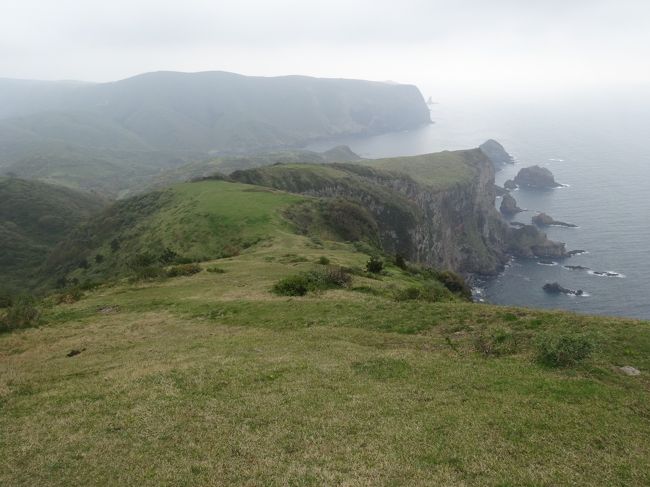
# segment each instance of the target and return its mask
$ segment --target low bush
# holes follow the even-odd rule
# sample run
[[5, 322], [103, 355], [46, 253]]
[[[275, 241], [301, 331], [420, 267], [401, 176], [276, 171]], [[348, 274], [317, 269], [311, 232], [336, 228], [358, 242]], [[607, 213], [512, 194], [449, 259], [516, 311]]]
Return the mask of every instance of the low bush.
[[394, 265], [403, 270], [407, 270], [407, 263], [404, 257], [400, 254], [396, 254], [394, 258]]
[[333, 266], [325, 270], [311, 271], [298, 274], [284, 278], [277, 282], [272, 288], [272, 292], [278, 295], [287, 296], [303, 296], [310, 292], [345, 287], [349, 286], [351, 282], [351, 276], [342, 268]]
[[380, 273], [383, 270], [384, 266], [384, 261], [379, 258], [375, 256], [373, 256], [367, 261], [366, 266], [366, 270], [371, 273], [376, 274]]
[[437, 273], [437, 279], [451, 292], [467, 300], [472, 300], [472, 292], [469, 286], [463, 278], [463, 277], [452, 271], [442, 271]]
[[55, 296], [55, 302], [58, 304], [70, 304], [74, 303], [78, 301], [83, 297], [83, 293], [80, 287], [74, 287], [66, 290]]
[[588, 358], [593, 351], [594, 346], [591, 340], [587, 337], [580, 335], [563, 334], [561, 335], [547, 334], [541, 336], [537, 339], [535, 344], [537, 360], [542, 364], [553, 367], [565, 367], [572, 366]]
[[330, 260], [329, 258], [325, 256], [321, 256], [317, 261], [318, 264], [324, 265], [328, 265], [330, 264]]
[[453, 297], [447, 290], [440, 286], [430, 285], [413, 286], [409, 286], [409, 287], [397, 290], [394, 295], [396, 301], [415, 301], [413, 300], [430, 302], [453, 301]]
[[9, 331], [36, 325], [40, 317], [40, 311], [37, 306], [35, 299], [29, 296], [21, 296], [13, 301], [13, 303], [6, 310], [5, 314], [0, 317], [0, 331]]
[[184, 264], [174, 266], [167, 270], [166, 276], [171, 278], [175, 277], [184, 276], [188, 276], [196, 274], [202, 271], [202, 269], [199, 265], [194, 263]]
[[518, 352], [518, 345], [516, 336], [511, 332], [501, 328], [499, 328], [488, 332], [484, 331], [477, 336], [474, 342], [474, 347], [476, 351], [486, 356], [500, 356], [512, 354]]
[[10, 307], [13, 303], [13, 297], [11, 293], [2, 291], [0, 293], [0, 309], [2, 308], [6, 308]]
[[211, 266], [206, 269], [207, 272], [218, 274], [222, 274], [226, 272], [226, 270], [222, 268], [215, 266]]
[[135, 268], [134, 271], [133, 280], [148, 280], [157, 279], [165, 276], [165, 271], [162, 267], [155, 265], [144, 266]]

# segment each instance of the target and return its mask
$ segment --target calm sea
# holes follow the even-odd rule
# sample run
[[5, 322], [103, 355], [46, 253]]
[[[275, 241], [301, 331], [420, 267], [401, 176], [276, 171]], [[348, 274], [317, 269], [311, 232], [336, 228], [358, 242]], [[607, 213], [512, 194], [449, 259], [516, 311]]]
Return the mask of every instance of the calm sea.
[[[516, 165], [497, 173], [498, 185], [514, 176], [520, 168], [535, 164], [548, 167], [565, 187], [545, 192], [518, 190], [512, 193], [519, 205], [527, 210], [515, 219], [529, 224], [532, 216], [543, 210], [557, 220], [578, 224], [579, 228], [550, 227], [547, 232], [550, 238], [568, 243], [568, 249], [583, 249], [589, 251], [553, 265], [543, 265], [536, 261], [514, 259], [500, 276], [485, 283], [483, 289], [484, 300], [495, 303], [535, 307], [567, 309], [585, 313], [650, 318], [650, 97], [638, 92], [615, 91], [606, 95], [547, 98], [525, 102], [511, 102], [500, 100], [462, 101], [440, 101], [430, 107], [435, 124], [416, 130], [373, 137], [340, 139], [314, 144], [311, 149], [322, 150], [343, 142], [363, 157], [373, 158], [415, 154], [475, 147], [490, 137], [500, 141], [516, 159]], [[548, 295], [541, 289], [546, 282], [558, 282], [566, 288], [585, 290], [585, 296]], [[592, 272], [569, 270], [562, 265], [578, 265], [590, 268]], [[620, 277], [601, 277], [592, 271], [617, 273]]]

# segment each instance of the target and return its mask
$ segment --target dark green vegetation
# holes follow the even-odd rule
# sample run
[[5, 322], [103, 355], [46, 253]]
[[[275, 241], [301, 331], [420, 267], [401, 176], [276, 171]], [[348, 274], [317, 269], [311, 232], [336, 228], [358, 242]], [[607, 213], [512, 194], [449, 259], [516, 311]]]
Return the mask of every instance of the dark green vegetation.
[[0, 178], [0, 293], [27, 286], [35, 284], [38, 278], [37, 271], [57, 244], [69, 236], [72, 231], [92, 215], [98, 213], [107, 203], [97, 196], [43, 183], [12, 178]]
[[[247, 152], [298, 146], [310, 140], [341, 135], [367, 134], [412, 128], [430, 122], [429, 112], [418, 89], [412, 86], [354, 80], [323, 79], [295, 76], [272, 78], [249, 77], [223, 72], [187, 73], [159, 72], [146, 74], [111, 83], [52, 83], [0, 79], [0, 173], [12, 172], [21, 177], [38, 179], [84, 189], [93, 189], [115, 196], [126, 190], [141, 189], [163, 169], [176, 168], [190, 162], [212, 159], [215, 152]], [[237, 161], [231, 159], [213, 164], [230, 166]], [[182, 175], [198, 169], [190, 166], [180, 170]], [[257, 164], [242, 161], [242, 168]]]
[[254, 153], [243, 155], [224, 155], [214, 158], [191, 162], [174, 169], [167, 170], [156, 176], [150, 186], [156, 188], [165, 187], [176, 183], [199, 179], [212, 177], [216, 174], [226, 175], [238, 170], [243, 170], [283, 163], [302, 163], [319, 164], [337, 162], [357, 161], [361, 158], [346, 146], [339, 146], [322, 153], [304, 150], [289, 150]]
[[[465, 151], [447, 152], [419, 156], [360, 161], [356, 163], [319, 165], [309, 164], [285, 164], [233, 172], [230, 176], [233, 180], [331, 200], [344, 200], [348, 208], [340, 211], [334, 220], [355, 238], [378, 243], [387, 253], [398, 254], [434, 267], [451, 269], [462, 272], [496, 273], [507, 259], [509, 230], [494, 208], [494, 168], [490, 160], [478, 149]], [[310, 217], [307, 209], [301, 212], [294, 212], [290, 217], [308, 231], [321, 223], [316, 218]], [[546, 242], [545, 235], [539, 234], [539, 242]]]
[[[374, 218], [356, 203], [335, 198], [325, 200], [246, 184], [212, 180], [182, 185], [119, 202], [75, 232], [53, 255], [48, 264], [71, 280], [103, 280], [97, 288], [67, 288], [37, 304], [21, 301], [0, 311], [3, 322], [17, 324], [0, 334], [0, 475], [1, 485], [191, 485], [217, 483], [234, 485], [647, 485], [650, 480], [650, 325], [644, 322], [490, 306], [467, 302], [464, 282], [452, 273], [430, 269], [384, 252], [372, 239]], [[349, 174], [346, 167], [316, 166], [288, 181], [311, 184]], [[348, 224], [329, 225], [357, 207], [353, 221], [368, 222], [360, 241], [347, 242], [341, 236]], [[643, 375], [628, 378], [617, 368], [627, 364], [641, 369]], [[378, 273], [367, 272], [366, 264], [373, 255], [384, 263]], [[377, 177], [384, 170], [361, 167]]]

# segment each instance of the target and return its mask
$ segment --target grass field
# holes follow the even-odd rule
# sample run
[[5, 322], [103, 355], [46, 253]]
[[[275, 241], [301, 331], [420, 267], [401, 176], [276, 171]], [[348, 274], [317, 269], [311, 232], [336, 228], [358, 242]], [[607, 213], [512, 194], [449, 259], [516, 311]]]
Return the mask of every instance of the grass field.
[[[189, 190], [193, 214], [220, 215], [223, 226], [230, 215], [249, 224], [237, 230], [262, 239], [236, 256], [201, 263], [203, 271], [192, 276], [131, 283], [125, 280], [90, 291], [76, 303], [47, 306], [41, 326], [0, 334], [0, 485], [455, 485], [466, 486], [649, 485], [650, 476], [650, 324], [646, 322], [453, 302], [396, 301], [396, 291], [422, 282], [420, 278], [390, 265], [382, 275], [355, 274], [350, 288], [311, 293], [304, 297], [280, 297], [269, 292], [274, 283], [286, 276], [323, 267], [317, 260], [326, 255], [333, 265], [362, 268], [368, 257], [350, 244], [295, 235], [280, 216], [281, 209], [300, 197], [230, 185], [233, 195], [212, 191], [226, 182], [207, 182], [175, 188], [176, 195]], [[596, 344], [593, 355], [574, 367], [550, 368], [535, 361], [535, 340], [541, 336], [569, 332], [587, 336]], [[500, 356], [482, 353], [477, 340], [496, 332], [512, 337], [514, 348]], [[617, 367], [629, 364], [643, 371], [639, 377], [625, 376]], [[165, 210], [159, 214], [162, 222], [180, 221]]]

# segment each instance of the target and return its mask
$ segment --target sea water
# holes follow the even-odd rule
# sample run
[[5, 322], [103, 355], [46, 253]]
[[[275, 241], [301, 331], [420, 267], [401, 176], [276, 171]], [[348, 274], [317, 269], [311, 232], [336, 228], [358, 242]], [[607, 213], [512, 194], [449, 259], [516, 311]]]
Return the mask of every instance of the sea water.
[[[431, 106], [433, 124], [415, 130], [372, 137], [344, 138], [320, 142], [309, 147], [315, 150], [323, 150], [338, 144], [346, 144], [363, 157], [372, 158], [418, 154], [475, 147], [490, 138], [498, 139], [514, 157], [517, 163], [498, 171], [496, 178], [497, 185], [515, 176], [520, 168], [536, 164], [550, 169], [563, 187], [547, 191], [515, 190], [512, 194], [523, 211], [513, 219], [527, 224], [537, 212], [545, 212], [557, 220], [577, 224], [578, 228], [550, 227], [544, 230], [551, 239], [566, 242], [568, 250], [579, 249], [588, 252], [561, 261], [545, 262], [515, 258], [500, 275], [483, 283], [482, 296], [488, 302], [523, 306], [566, 309], [585, 313], [650, 318], [650, 97], [643, 91], [614, 90], [596, 95], [549, 96], [515, 101], [504, 99], [442, 100]], [[549, 295], [542, 290], [543, 284], [556, 281], [566, 288], [585, 291], [583, 296]], [[589, 270], [569, 270], [565, 265], [582, 266]], [[598, 273], [609, 272], [610, 276]]]

